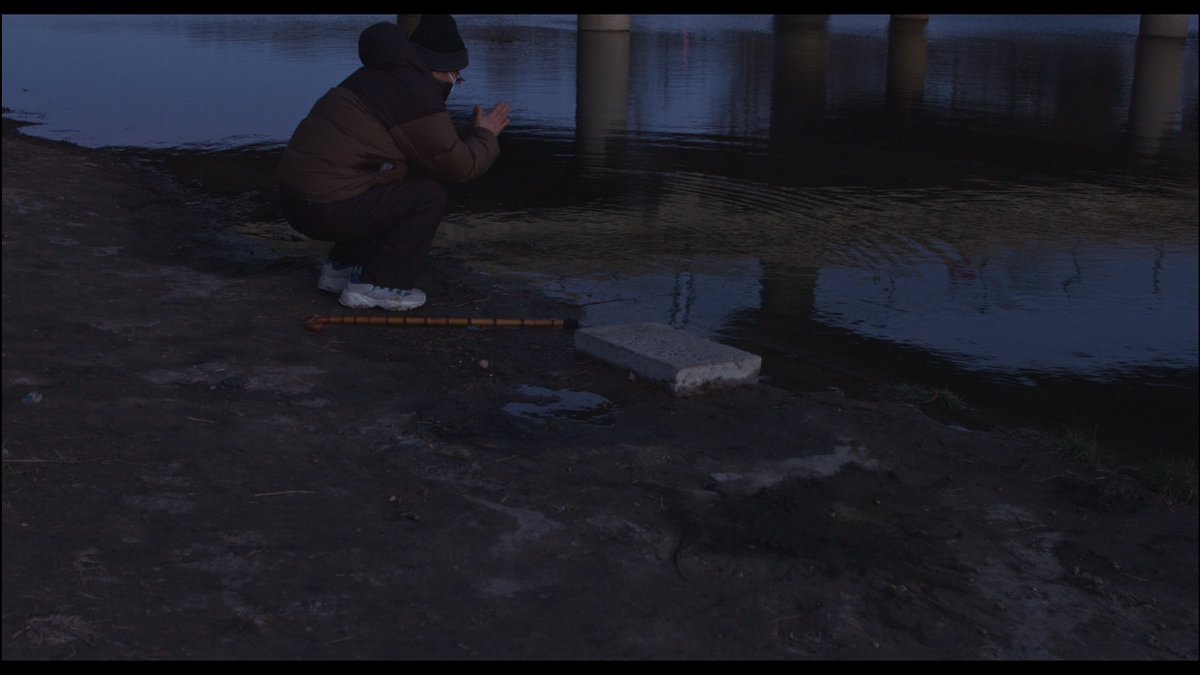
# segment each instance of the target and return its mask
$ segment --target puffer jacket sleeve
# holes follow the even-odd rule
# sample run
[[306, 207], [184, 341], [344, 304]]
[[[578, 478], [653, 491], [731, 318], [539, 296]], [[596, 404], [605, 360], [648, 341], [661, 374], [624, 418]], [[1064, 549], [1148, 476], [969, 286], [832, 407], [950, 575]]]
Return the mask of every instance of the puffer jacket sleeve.
[[410, 164], [415, 165], [437, 180], [447, 183], [465, 183], [485, 173], [495, 161], [499, 153], [499, 141], [493, 133], [485, 129], [471, 126], [461, 138], [447, 111], [443, 109], [407, 122], [401, 122], [390, 129], [393, 138]]

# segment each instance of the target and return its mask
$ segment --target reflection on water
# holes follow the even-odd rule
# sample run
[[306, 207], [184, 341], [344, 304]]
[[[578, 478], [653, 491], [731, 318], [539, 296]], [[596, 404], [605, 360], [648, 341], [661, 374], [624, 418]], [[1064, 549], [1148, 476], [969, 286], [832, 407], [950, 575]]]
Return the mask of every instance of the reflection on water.
[[[452, 112], [466, 117], [474, 103], [512, 102], [514, 120], [493, 173], [455, 192], [440, 244], [465, 250], [481, 268], [533, 274], [547, 290], [583, 305], [586, 323], [661, 321], [768, 353], [763, 374], [783, 374], [787, 359], [878, 363], [899, 378], [982, 387], [1047, 392], [1081, 402], [1080, 420], [1121, 419], [1157, 448], [1194, 448], [1197, 357], [1197, 46], [1194, 16], [1187, 39], [1138, 38], [1138, 16], [933, 16], [927, 21], [890, 22], [886, 16], [634, 16], [629, 33], [577, 33], [575, 15], [474, 16], [458, 20], [472, 54], [467, 81], [451, 98]], [[362, 27], [391, 16], [5, 16], [3, 105], [45, 123], [30, 133], [95, 145], [230, 147], [282, 143], [315, 99], [356, 67], [355, 38]]]
[[[964, 368], [1011, 372], [1074, 373], [1102, 377], [1145, 364], [1184, 369], [1194, 366], [1195, 343], [1172, 305], [1197, 302], [1195, 250], [1166, 251], [1161, 248], [1117, 250], [1099, 247], [1079, 247], [1071, 251], [1010, 246], [977, 251], [937, 250], [902, 266], [827, 266], [819, 270], [813, 289], [813, 319], [865, 335], [939, 351]], [[1111, 305], [1115, 303], [1126, 308], [1119, 320], [1113, 320]], [[940, 302], [926, 305], [932, 297]]]

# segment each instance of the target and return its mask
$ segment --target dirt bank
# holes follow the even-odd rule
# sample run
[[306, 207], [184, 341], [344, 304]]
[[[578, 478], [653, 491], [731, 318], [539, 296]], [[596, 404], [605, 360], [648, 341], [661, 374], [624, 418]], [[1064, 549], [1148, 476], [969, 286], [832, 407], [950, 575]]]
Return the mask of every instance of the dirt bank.
[[[144, 166], [136, 154], [92, 150], [20, 136], [6, 123], [3, 141], [3, 641], [5, 659], [1198, 659], [1197, 506], [1167, 502], [1127, 474], [1059, 460], [1052, 438], [1016, 429], [973, 432], [931, 420], [913, 406], [784, 391], [767, 384], [681, 399], [573, 350], [571, 333], [552, 329], [423, 329], [335, 326], [309, 333], [301, 325], [312, 314], [341, 314], [334, 297], [314, 289], [314, 247], [247, 222], [257, 237], [230, 239], [236, 196], [200, 193]], [[431, 299], [417, 314], [573, 318], [578, 311], [514, 281], [476, 274], [465, 259], [438, 247], [418, 283]]]

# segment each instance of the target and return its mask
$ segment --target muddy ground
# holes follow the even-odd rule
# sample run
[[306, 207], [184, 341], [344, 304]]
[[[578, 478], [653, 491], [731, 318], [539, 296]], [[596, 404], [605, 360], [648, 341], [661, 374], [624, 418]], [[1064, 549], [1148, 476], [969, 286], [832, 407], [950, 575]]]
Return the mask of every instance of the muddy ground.
[[[107, 659], [1106, 659], [1189, 660], [1198, 659], [1197, 508], [1148, 490], [1135, 474], [1064, 460], [1051, 437], [1017, 427], [974, 431], [928, 418], [917, 406], [779, 389], [768, 382], [684, 399], [576, 351], [569, 330], [330, 326], [317, 333], [303, 330], [306, 317], [343, 313], [333, 296], [315, 290], [315, 248], [261, 224], [229, 222], [238, 200], [155, 170], [138, 153], [88, 149], [22, 136], [6, 123], [3, 141], [3, 650], [4, 660]], [[580, 309], [543, 296], [522, 282], [481, 275], [460, 253], [438, 246], [418, 283], [431, 299], [416, 315], [578, 317]]]

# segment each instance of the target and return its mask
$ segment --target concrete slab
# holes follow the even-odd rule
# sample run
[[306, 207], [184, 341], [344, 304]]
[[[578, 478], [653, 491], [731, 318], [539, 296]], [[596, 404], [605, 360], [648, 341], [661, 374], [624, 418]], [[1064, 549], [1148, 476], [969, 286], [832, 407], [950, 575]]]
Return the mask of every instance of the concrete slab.
[[756, 383], [761, 366], [761, 357], [742, 350], [708, 340], [661, 323], [639, 323], [583, 328], [575, 332], [575, 348], [611, 364], [629, 369], [641, 376], [665, 386], [675, 395], [687, 395], [718, 388]]

